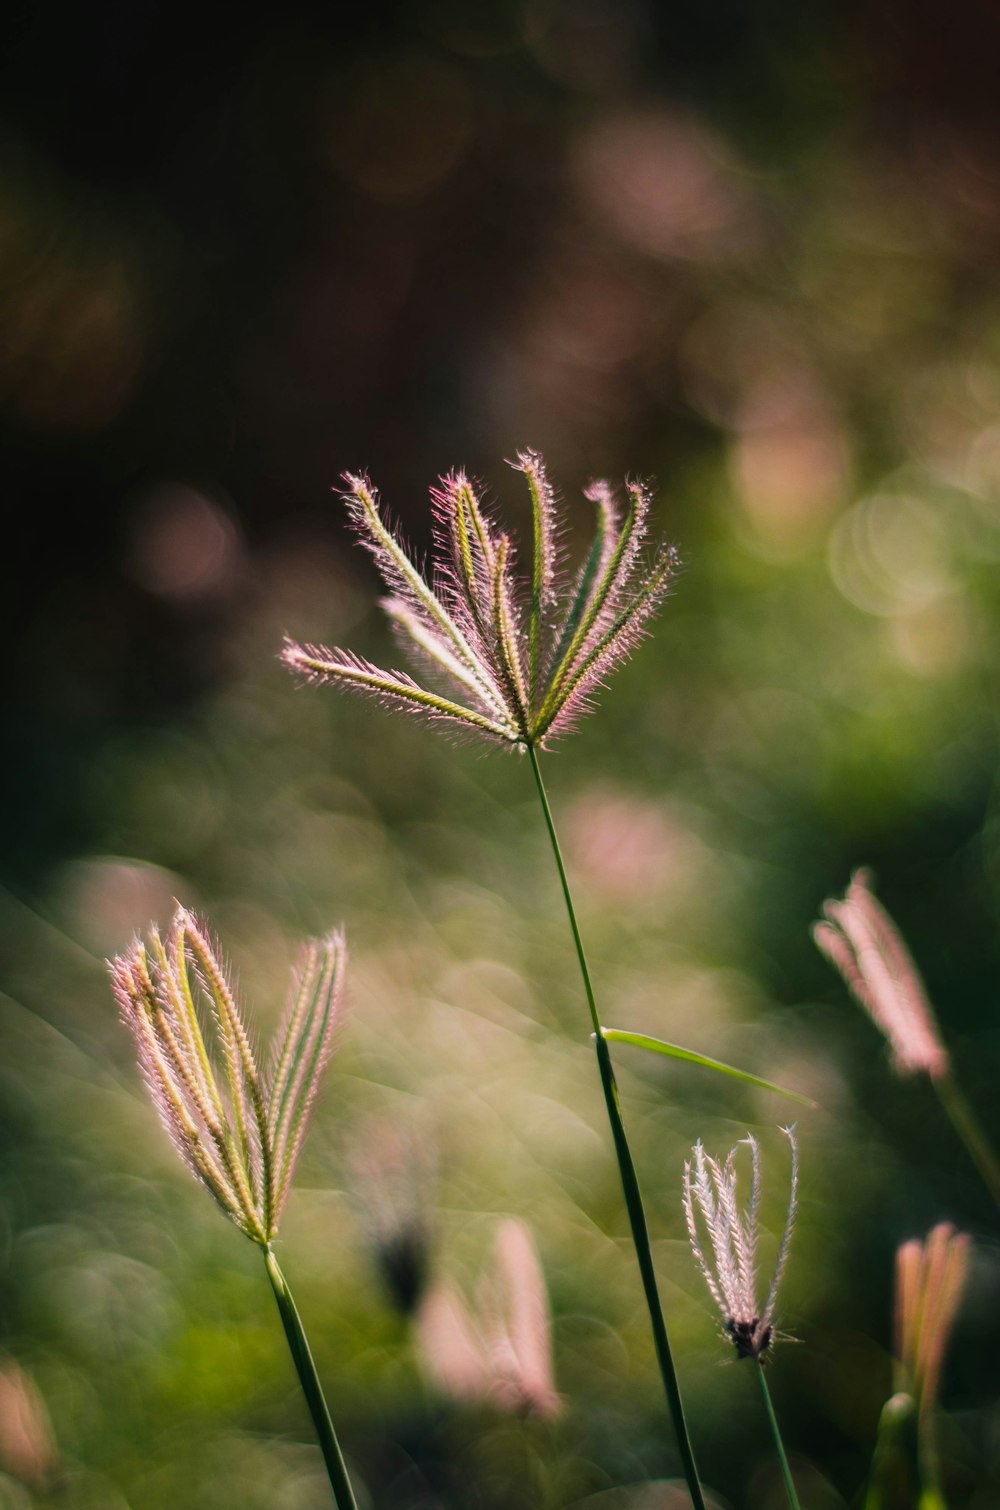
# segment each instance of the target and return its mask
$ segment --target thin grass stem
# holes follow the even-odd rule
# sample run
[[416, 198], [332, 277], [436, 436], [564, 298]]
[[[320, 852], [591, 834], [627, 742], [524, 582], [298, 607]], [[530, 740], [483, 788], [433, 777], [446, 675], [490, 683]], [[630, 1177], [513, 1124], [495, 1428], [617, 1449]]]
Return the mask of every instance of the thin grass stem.
[[346, 1466], [330, 1416], [304, 1329], [292, 1296], [273, 1251], [268, 1247], [263, 1249], [268, 1276], [274, 1292], [285, 1333], [300, 1382], [315, 1428], [338, 1510], [359, 1510], [349, 1478]]
[[637, 1175], [622, 1118], [620, 1100], [609, 1049], [602, 1032], [590, 973], [554, 822], [534, 747], [529, 744], [528, 753], [559, 877], [582, 977], [593, 1029], [593, 1041], [636, 1254], [651, 1324], [656, 1354], [691, 1499], [696, 1510], [706, 1510], [686, 1422], [680, 1390], [659, 1295], [647, 1224]]
[[949, 1073], [934, 1078], [932, 1082], [941, 1105], [988, 1189], [996, 1205], [1000, 1208], [1000, 1162], [975, 1113], [953, 1075]]
[[788, 1500], [791, 1510], [801, 1510], [781, 1434], [761, 1360], [757, 1358], [754, 1362], [764, 1400], [768, 1417], [775, 1443]]

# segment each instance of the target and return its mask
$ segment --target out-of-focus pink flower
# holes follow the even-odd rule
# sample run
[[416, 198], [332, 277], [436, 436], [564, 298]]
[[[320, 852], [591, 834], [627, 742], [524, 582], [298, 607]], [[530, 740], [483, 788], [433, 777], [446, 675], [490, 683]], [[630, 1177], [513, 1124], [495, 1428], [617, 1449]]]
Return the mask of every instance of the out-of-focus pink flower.
[[0, 1466], [26, 1484], [43, 1488], [50, 1479], [57, 1465], [57, 1455], [47, 1411], [40, 1395], [30, 1377], [12, 1358], [0, 1356]]
[[948, 1222], [937, 1224], [923, 1241], [914, 1238], [900, 1245], [896, 1257], [895, 1326], [896, 1356], [903, 1372], [900, 1385], [917, 1400], [920, 1418], [924, 1421], [934, 1408], [938, 1396], [943, 1359], [968, 1272], [971, 1238], [959, 1232]]
[[817, 922], [812, 931], [815, 943], [840, 972], [850, 990], [888, 1040], [895, 1068], [902, 1074], [925, 1072], [934, 1080], [947, 1075], [949, 1059], [919, 972], [896, 926], [873, 893], [871, 873], [863, 869], [854, 873], [843, 900], [828, 900], [823, 907], [826, 921]]
[[505, 1220], [497, 1233], [492, 1264], [480, 1279], [475, 1306], [471, 1307], [457, 1290], [447, 1285], [437, 1287], [427, 1295], [419, 1313], [417, 1332], [423, 1366], [430, 1380], [443, 1392], [462, 1401], [491, 1401], [513, 1413], [529, 1413], [549, 1420], [562, 1408], [553, 1380], [550, 1316], [545, 1284], [534, 1240], [528, 1228], [521, 1221]]

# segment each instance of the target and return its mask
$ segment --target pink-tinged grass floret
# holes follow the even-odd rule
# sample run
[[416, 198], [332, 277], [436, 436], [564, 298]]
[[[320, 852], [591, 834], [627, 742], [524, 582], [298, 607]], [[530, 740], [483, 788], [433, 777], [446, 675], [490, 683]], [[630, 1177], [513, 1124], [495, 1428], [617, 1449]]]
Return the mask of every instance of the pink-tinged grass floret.
[[594, 483], [586, 494], [597, 510], [597, 530], [589, 553], [570, 584], [561, 580], [558, 511], [541, 457], [525, 450], [512, 465], [527, 478], [532, 507], [531, 572], [524, 582], [515, 575], [515, 545], [490, 517], [464, 472], [446, 474], [432, 492], [435, 549], [432, 573], [422, 573], [382, 516], [376, 492], [366, 477], [347, 474], [345, 497], [353, 526], [376, 563], [390, 594], [383, 604], [409, 654], [433, 672], [447, 692], [424, 686], [402, 671], [382, 669], [343, 649], [287, 641], [281, 658], [289, 668], [313, 682], [335, 684], [509, 746], [541, 748], [588, 710], [595, 692], [642, 638], [646, 623], [667, 594], [679, 567], [673, 548], [649, 546], [649, 491], [639, 483], [627, 482], [622, 506], [606, 483]]
[[123, 1020], [132, 1032], [142, 1072], [163, 1124], [184, 1163], [241, 1230], [264, 1248], [276, 1233], [302, 1143], [311, 1106], [330, 1053], [341, 993], [345, 949], [340, 933], [302, 945], [285, 1018], [275, 1038], [269, 1066], [262, 1072], [252, 1036], [221, 953], [203, 925], [187, 910], [179, 907], [165, 939], [154, 927], [147, 943], [137, 938], [126, 953], [109, 962], [113, 987]]
[[854, 873], [843, 900], [830, 899], [824, 905], [825, 920], [813, 926], [813, 939], [821, 951], [839, 971], [853, 995], [887, 1039], [895, 1069], [902, 1074], [926, 1073], [935, 1081], [947, 1075], [951, 1064], [920, 974], [894, 922], [873, 893], [871, 872], [862, 868]]

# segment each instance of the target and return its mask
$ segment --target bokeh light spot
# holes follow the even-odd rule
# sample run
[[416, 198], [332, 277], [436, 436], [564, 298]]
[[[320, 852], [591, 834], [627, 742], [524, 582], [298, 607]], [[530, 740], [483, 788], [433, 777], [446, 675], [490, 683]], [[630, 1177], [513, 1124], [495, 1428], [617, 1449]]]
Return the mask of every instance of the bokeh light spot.
[[169, 599], [190, 599], [214, 594], [232, 584], [239, 555], [239, 541], [234, 523], [221, 506], [201, 492], [182, 484], [165, 482], [148, 491], [137, 511], [129, 551], [129, 564], [134, 578], [149, 591]]
[[472, 97], [460, 64], [414, 52], [382, 59], [363, 70], [358, 70], [344, 97], [339, 90], [330, 100], [327, 127], [327, 154], [336, 171], [371, 199], [388, 202], [418, 199], [448, 178], [460, 164], [472, 140], [474, 121]]

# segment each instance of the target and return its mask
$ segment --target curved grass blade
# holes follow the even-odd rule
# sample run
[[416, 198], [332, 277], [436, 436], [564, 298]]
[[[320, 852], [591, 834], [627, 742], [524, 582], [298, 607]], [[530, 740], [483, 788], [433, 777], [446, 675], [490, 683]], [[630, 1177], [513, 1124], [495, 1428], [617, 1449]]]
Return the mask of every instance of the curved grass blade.
[[624, 1043], [682, 1061], [689, 1062], [787, 1097], [807, 1107], [815, 1108], [816, 1103], [808, 1097], [737, 1068], [687, 1049], [644, 1034], [619, 1029], [602, 1027], [601, 1031], [604, 1041]]

